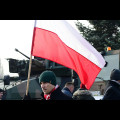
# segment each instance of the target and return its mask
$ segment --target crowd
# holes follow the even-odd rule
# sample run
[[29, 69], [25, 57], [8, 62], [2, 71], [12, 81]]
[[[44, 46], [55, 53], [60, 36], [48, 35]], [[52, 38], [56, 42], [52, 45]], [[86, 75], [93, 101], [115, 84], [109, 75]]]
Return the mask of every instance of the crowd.
[[[57, 86], [56, 79], [56, 75], [51, 71], [45, 71], [40, 75], [39, 79], [39, 83], [41, 87], [42, 91], [41, 95], [42, 97], [41, 101], [42, 100], [95, 100], [94, 96], [93, 96], [89, 90], [87, 90], [83, 84], [81, 84], [79, 89], [75, 91], [74, 90], [74, 83], [70, 82], [67, 82], [62, 90], [58, 84]], [[100, 100], [120, 100], [120, 70], [116, 69], [115, 69], [111, 71], [110, 80], [111, 81], [109, 81], [102, 99]], [[32, 100], [28, 92], [28, 95], [25, 95], [23, 99], [24, 100]], [[2, 100], [3, 92], [0, 88], [0, 100], [1, 98]]]
[[[92, 94], [89, 90], [87, 90], [83, 84], [81, 84], [79, 89], [75, 91], [74, 90], [74, 83], [70, 82], [67, 82], [62, 90], [61, 89], [56, 83], [56, 77], [54, 73], [55, 72], [49, 71], [45, 71], [40, 75], [39, 80], [39, 82], [41, 86], [42, 90], [42, 95], [41, 93], [42, 99], [43, 100], [95, 100], [94, 96]], [[105, 92], [102, 99], [100, 100], [120, 100], [120, 70], [116, 69], [115, 69], [111, 71], [110, 80], [108, 83], [107, 88], [105, 91]], [[28, 98], [28, 96], [25, 96], [24, 99]]]

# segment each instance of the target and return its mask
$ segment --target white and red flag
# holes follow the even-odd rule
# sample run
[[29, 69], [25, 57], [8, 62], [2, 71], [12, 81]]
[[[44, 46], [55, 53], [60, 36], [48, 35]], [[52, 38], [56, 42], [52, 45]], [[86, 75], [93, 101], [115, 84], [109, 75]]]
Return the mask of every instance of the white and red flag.
[[67, 67], [74, 70], [78, 75], [80, 79], [82, 84], [84, 84], [87, 89], [90, 89], [96, 78], [99, 73], [104, 66], [105, 65], [105, 61], [99, 52], [87, 41], [81, 36], [79, 32], [75, 29], [65, 20], [37, 20], [36, 22], [35, 20], [35, 25], [34, 29], [33, 38], [32, 44], [31, 55], [38, 57], [44, 58], [50, 60]]

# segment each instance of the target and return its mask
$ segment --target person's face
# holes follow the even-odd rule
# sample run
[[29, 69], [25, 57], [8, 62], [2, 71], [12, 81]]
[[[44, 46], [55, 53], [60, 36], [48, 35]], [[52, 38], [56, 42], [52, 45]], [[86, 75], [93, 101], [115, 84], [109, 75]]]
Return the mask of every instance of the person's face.
[[44, 94], [48, 94], [53, 90], [55, 86], [49, 83], [45, 82], [41, 82], [40, 84], [43, 92]]
[[0, 92], [0, 99], [2, 99], [3, 93], [4, 92]]
[[73, 94], [74, 88], [74, 86], [72, 84], [70, 87], [70, 90]]

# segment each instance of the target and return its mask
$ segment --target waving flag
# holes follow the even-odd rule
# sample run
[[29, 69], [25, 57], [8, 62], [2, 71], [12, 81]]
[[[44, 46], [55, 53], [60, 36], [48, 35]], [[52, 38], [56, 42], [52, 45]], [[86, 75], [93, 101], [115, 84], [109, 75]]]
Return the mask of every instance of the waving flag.
[[78, 75], [82, 83], [83, 84], [84, 84], [87, 89], [90, 89], [96, 78], [98, 74], [104, 66], [105, 64], [105, 62], [103, 58], [99, 52], [87, 41], [81, 36], [79, 32], [72, 27], [67, 21], [63, 20], [37, 20], [36, 22], [35, 20], [35, 25], [33, 37], [31, 53], [34, 56], [44, 58], [50, 60], [67, 67], [74, 70]]

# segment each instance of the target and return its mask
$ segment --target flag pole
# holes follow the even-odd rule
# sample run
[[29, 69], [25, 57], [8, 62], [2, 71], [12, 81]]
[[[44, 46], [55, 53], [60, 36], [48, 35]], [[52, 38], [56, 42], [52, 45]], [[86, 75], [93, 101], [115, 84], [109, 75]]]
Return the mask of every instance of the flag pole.
[[[31, 53], [30, 57], [29, 64], [28, 77], [27, 82], [26, 93], [26, 97], [28, 94], [29, 87], [30, 75], [31, 71], [32, 59], [32, 53]], [[34, 40], [35, 29], [33, 31], [33, 38]], [[34, 23], [34, 29], [36, 25], [36, 19]], [[32, 49], [30, 50], [32, 51]], [[33, 40], [32, 41], [33, 43]]]
[[28, 94], [29, 87], [30, 75], [31, 71], [32, 59], [32, 55], [30, 56], [29, 65], [28, 77], [27, 82], [26, 93], [26, 97]]

